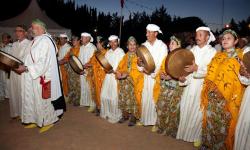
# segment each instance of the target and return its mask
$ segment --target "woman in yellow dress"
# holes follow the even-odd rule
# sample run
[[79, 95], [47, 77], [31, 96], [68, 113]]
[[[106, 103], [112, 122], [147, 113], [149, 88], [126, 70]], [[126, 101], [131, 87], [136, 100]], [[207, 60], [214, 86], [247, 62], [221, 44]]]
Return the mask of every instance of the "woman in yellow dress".
[[[157, 119], [156, 126], [158, 131], [156, 132], [166, 135], [171, 136], [175, 138], [177, 133], [179, 123], [180, 113], [180, 104], [181, 96], [183, 91], [183, 87], [180, 87], [179, 84], [178, 80], [172, 79], [165, 71], [165, 58], [162, 64], [160, 73], [161, 77], [160, 84], [160, 94], [157, 103], [156, 107], [157, 113]], [[174, 51], [176, 49], [181, 47], [181, 41], [177, 38], [175, 36], [171, 36], [170, 39], [170, 45], [169, 43], [170, 52]]]
[[[68, 97], [68, 103], [73, 103], [73, 105], [78, 106], [79, 106], [80, 102], [80, 95], [81, 91], [80, 82], [80, 75], [73, 71], [73, 69], [69, 66], [67, 67], [67, 71], [69, 75], [69, 87], [68, 85], [69, 90]], [[63, 64], [65, 64], [70, 65], [68, 63], [70, 56], [72, 56], [73, 55], [77, 57], [79, 56], [80, 48], [80, 38], [76, 36], [72, 36], [72, 47], [68, 53], [65, 56], [63, 60]]]
[[233, 150], [234, 138], [234, 134], [236, 125], [238, 118], [241, 102], [244, 91], [244, 87], [241, 83], [238, 77], [240, 68], [240, 61], [242, 58], [242, 52], [240, 49], [236, 49], [235, 47], [238, 41], [237, 35], [234, 31], [229, 29], [223, 32], [222, 46], [225, 50], [222, 52], [218, 52], [214, 57], [208, 67], [208, 72], [204, 82], [201, 99], [201, 107], [203, 111], [202, 143], [204, 148], [220, 150], [222, 149]]
[[143, 75], [137, 68], [137, 55], [136, 57], [137, 42], [135, 38], [131, 36], [128, 40], [127, 43], [128, 52], [126, 54], [120, 62], [118, 67], [116, 71], [116, 78], [118, 79], [118, 83], [119, 109], [121, 109], [123, 115], [121, 121], [120, 119], [119, 123], [123, 123], [125, 121], [129, 119], [128, 127], [129, 126], [133, 126], [136, 124], [136, 120], [139, 119], [141, 110], [141, 95], [143, 87]]
[[[105, 72], [103, 68], [96, 58], [94, 54], [90, 60], [90, 62], [92, 65], [92, 81], [93, 81], [91, 85], [92, 87], [91, 92], [96, 104], [96, 110], [95, 112], [98, 117], [100, 113], [101, 104], [100, 106], [101, 102], [100, 97], [102, 84], [105, 77]], [[108, 41], [102, 37], [98, 37], [97, 40], [97, 51], [94, 53], [102, 53], [104, 56], [107, 51], [108, 43]]]

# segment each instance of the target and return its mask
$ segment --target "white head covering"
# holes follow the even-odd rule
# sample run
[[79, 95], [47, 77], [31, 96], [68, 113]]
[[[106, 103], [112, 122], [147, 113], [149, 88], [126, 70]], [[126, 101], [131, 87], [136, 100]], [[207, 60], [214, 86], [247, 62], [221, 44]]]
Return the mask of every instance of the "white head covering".
[[210, 28], [202, 26], [202, 27], [197, 28], [196, 31], [196, 32], [201, 30], [206, 31], [208, 31], [210, 35], [208, 40], [207, 43], [208, 44], [211, 42], [215, 41], [215, 37], [211, 31]]
[[242, 40], [247, 44], [248, 43], [248, 39], [244, 37], [240, 39]]
[[80, 34], [82, 35], [80, 36], [86, 37], [90, 37], [90, 39], [91, 37], [90, 42], [93, 42], [93, 37], [91, 36], [92, 35], [86, 32], [84, 32]]
[[245, 46], [245, 48], [243, 50], [243, 54], [248, 53], [246, 52], [250, 52], [250, 46]]
[[163, 34], [161, 30], [160, 31], [160, 27], [154, 24], [148, 24], [146, 28], [148, 31], [156, 31], [162, 34]]
[[66, 33], [63, 33], [58, 36], [62, 38], [67, 38], [68, 40], [68, 37]]
[[120, 38], [119, 40], [118, 36], [114, 35], [111, 35], [108, 39], [109, 41], [118, 40], [119, 43]]

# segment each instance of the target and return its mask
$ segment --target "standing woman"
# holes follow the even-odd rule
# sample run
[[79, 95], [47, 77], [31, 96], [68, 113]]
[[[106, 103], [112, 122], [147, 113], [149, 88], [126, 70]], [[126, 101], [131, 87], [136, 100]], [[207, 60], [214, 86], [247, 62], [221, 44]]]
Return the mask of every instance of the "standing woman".
[[[246, 85], [247, 87], [244, 94], [241, 105], [240, 109], [239, 120], [238, 118], [235, 134], [235, 139], [234, 150], [250, 150], [250, 113], [249, 109], [250, 103], [250, 73], [247, 72], [245, 67], [242, 63], [242, 65], [240, 69], [240, 74], [239, 78], [242, 84]], [[244, 50], [244, 53], [248, 52], [246, 51], [248, 50]]]
[[[156, 108], [158, 117], [157, 118], [156, 126], [158, 130], [158, 133], [162, 133], [175, 138], [177, 133], [179, 123], [180, 113], [180, 105], [181, 95], [183, 91], [183, 87], [180, 87], [179, 84], [178, 80], [172, 79], [165, 71], [165, 59], [162, 64], [161, 70], [160, 93], [157, 104]], [[170, 42], [169, 47], [171, 52], [176, 49], [181, 47], [181, 41], [174, 36], [170, 36]]]
[[133, 126], [136, 124], [136, 120], [140, 118], [141, 102], [141, 97], [143, 86], [143, 73], [140, 72], [137, 68], [137, 58], [136, 54], [137, 46], [137, 42], [135, 38], [131, 36], [128, 40], [127, 43], [128, 51], [119, 64], [118, 69], [117, 67], [116, 77], [118, 80], [118, 91], [119, 101], [118, 103], [123, 115], [119, 122], [119, 123], [123, 123], [124, 121], [129, 119], [128, 127], [129, 126]]
[[209, 149], [223, 149], [232, 150], [234, 142], [234, 135], [236, 124], [238, 119], [239, 111], [244, 90], [243, 86], [238, 78], [240, 67], [241, 66], [239, 62], [242, 57], [242, 52], [240, 49], [236, 49], [235, 46], [237, 44], [238, 40], [237, 34], [232, 30], [229, 29], [223, 32], [222, 46], [225, 50], [222, 52], [218, 52], [214, 57], [208, 67], [208, 72], [204, 82], [201, 98], [201, 104], [203, 112], [202, 142], [203, 146]]
[[108, 45], [108, 41], [102, 37], [98, 37], [100, 38], [97, 38], [97, 50], [90, 60], [90, 62], [92, 65], [92, 69], [93, 69], [92, 73], [93, 89], [91, 89], [92, 95], [92, 97], [94, 97], [96, 105], [96, 110], [95, 112], [98, 117], [100, 115], [101, 103], [100, 97], [102, 84], [106, 74], [103, 68], [96, 58], [95, 55], [96, 53], [100, 53], [104, 56], [107, 51]]
[[[69, 80], [69, 84], [68, 88], [69, 88], [68, 98], [69, 96], [68, 101], [69, 103], [73, 103], [74, 106], [79, 106], [80, 104], [80, 100], [81, 94], [80, 96], [81, 90], [80, 79], [80, 75], [75, 72], [74, 71], [71, 67], [66, 67], [68, 68]], [[70, 50], [66, 55], [64, 58], [62, 63], [64, 64], [69, 62], [69, 58], [72, 56], [74, 56], [79, 57], [80, 49], [80, 38], [77, 36], [72, 36], [72, 46]]]

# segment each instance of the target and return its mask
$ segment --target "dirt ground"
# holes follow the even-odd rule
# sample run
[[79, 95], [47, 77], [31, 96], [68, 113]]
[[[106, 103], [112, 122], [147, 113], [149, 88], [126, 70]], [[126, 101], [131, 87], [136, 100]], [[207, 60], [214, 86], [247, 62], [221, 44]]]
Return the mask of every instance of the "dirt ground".
[[123, 124], [112, 124], [101, 118], [87, 112], [87, 108], [83, 107], [75, 107], [70, 105], [66, 106], [68, 110], [60, 121], [50, 130], [44, 133], [40, 134], [38, 128], [30, 129], [25, 129], [19, 120], [14, 120], [9, 117], [9, 104], [7, 100], [3, 101], [0, 101], [0, 150], [190, 150], [194, 149], [192, 143], [185, 142], [151, 132], [151, 127], [128, 127], [127, 123]]

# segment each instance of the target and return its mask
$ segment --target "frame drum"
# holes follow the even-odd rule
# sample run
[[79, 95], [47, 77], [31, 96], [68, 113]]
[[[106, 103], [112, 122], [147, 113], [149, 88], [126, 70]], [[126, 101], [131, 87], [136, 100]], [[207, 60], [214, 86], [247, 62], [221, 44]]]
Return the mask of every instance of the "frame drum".
[[95, 56], [99, 63], [101, 64], [105, 71], [106, 72], [108, 73], [113, 71], [113, 67], [110, 65], [108, 61], [105, 57], [101, 52], [96, 52]]
[[13, 69], [20, 67], [18, 66], [23, 64], [23, 63], [22, 61], [15, 57], [9, 54], [2, 51], [0, 51], [0, 63], [2, 63], [1, 67], [2, 66], [6, 66], [2, 68], [6, 68]]
[[178, 48], [169, 53], [166, 59], [165, 64], [165, 71], [172, 77], [176, 79], [177, 79], [182, 76], [186, 76], [190, 74], [191, 73], [186, 72], [184, 69], [186, 65], [192, 65], [194, 60], [195, 60], [193, 53], [189, 50], [181, 48]]
[[155, 64], [152, 56], [147, 48], [143, 45], [142, 45], [137, 49], [136, 53], [137, 57], [141, 58], [143, 62], [144, 68], [146, 73], [149, 74], [153, 73], [155, 69]]
[[71, 57], [70, 55], [69, 63], [71, 67], [75, 72], [79, 74], [84, 70], [83, 66], [81, 62], [76, 56], [72, 55]]

